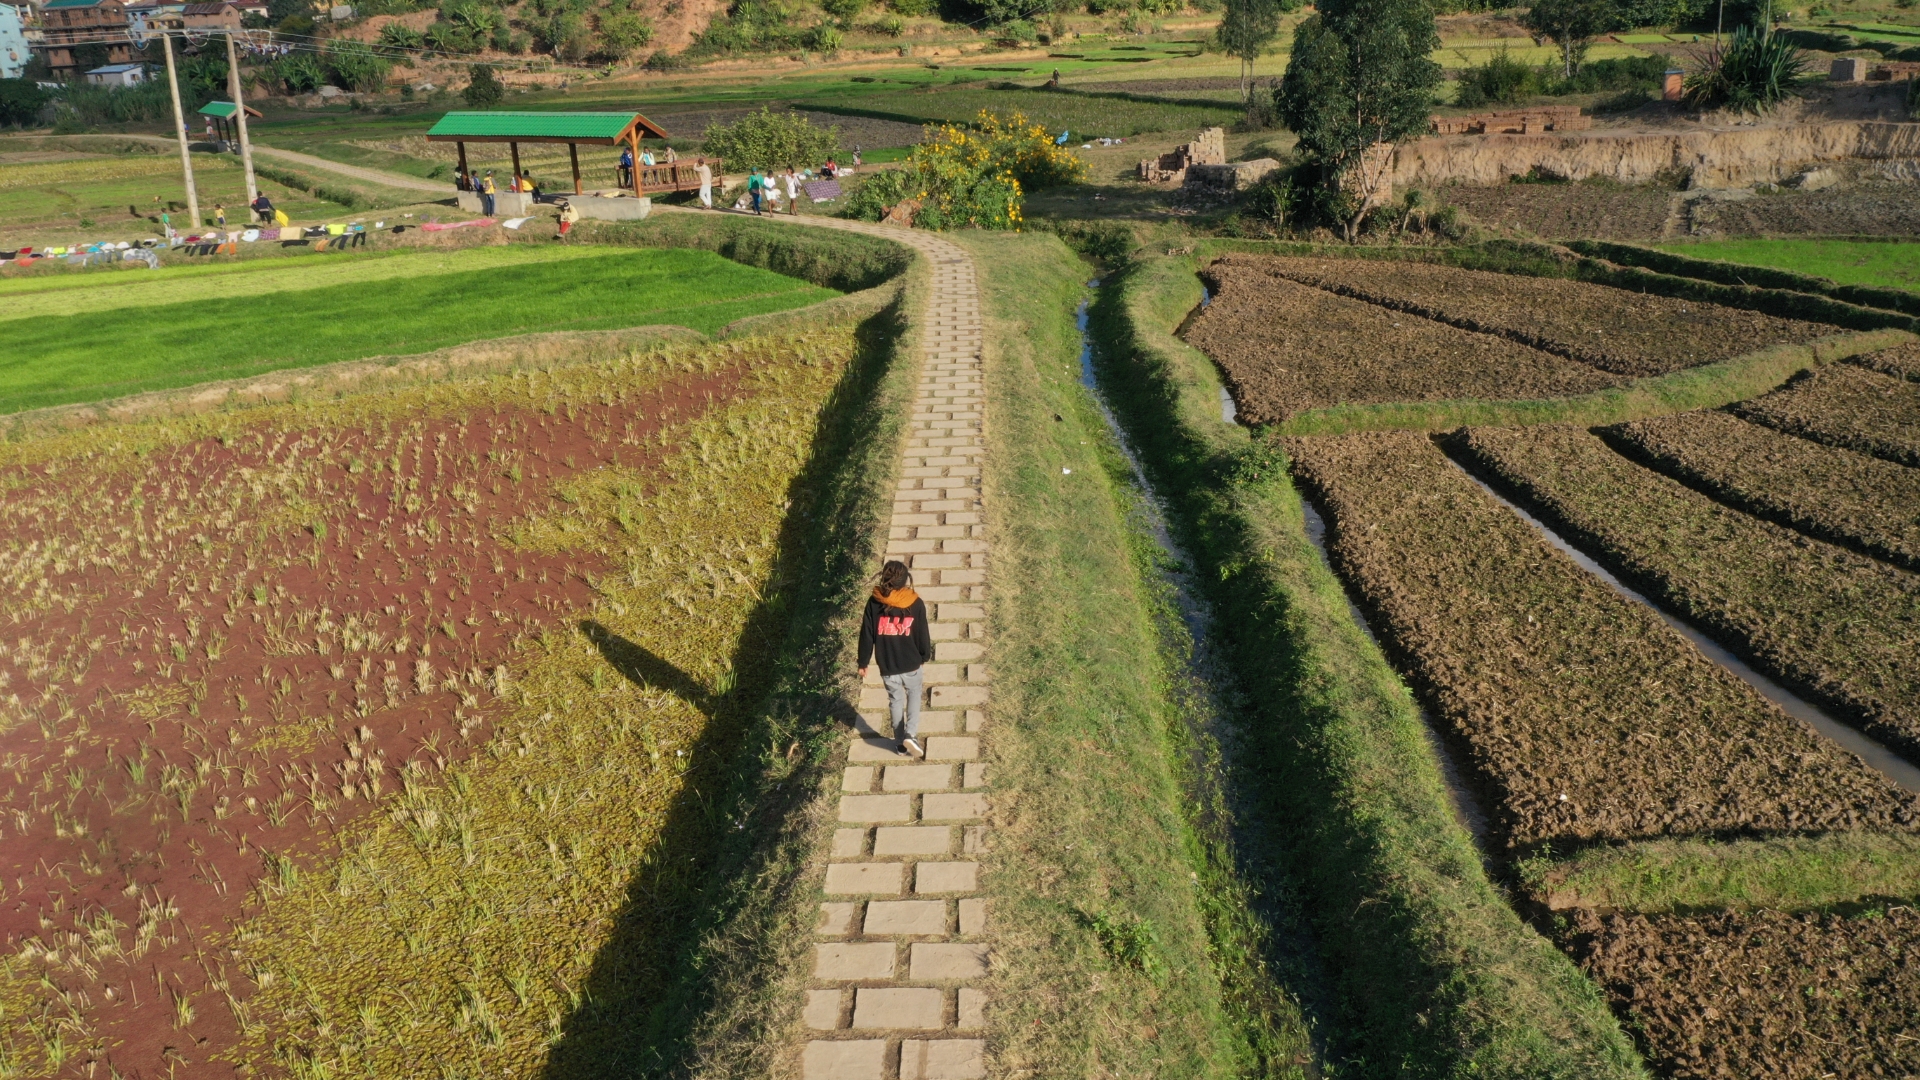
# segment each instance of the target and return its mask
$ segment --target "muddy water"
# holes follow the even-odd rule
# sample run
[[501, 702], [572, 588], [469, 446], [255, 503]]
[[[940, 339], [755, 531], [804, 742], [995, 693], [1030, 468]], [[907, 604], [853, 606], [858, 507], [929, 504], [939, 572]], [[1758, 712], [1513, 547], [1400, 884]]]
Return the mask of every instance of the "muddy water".
[[1448, 461], [1497, 501], [1537, 530], [1545, 540], [1603, 581], [1618, 594], [1655, 612], [1662, 620], [1692, 643], [1704, 656], [1743, 680], [1766, 698], [1826, 738], [1853, 753], [1905, 791], [1920, 793], [1920, 769], [1869, 737], [1763, 675], [1702, 632], [1619, 580], [1616, 576], [1526, 510], [1512, 502], [1449, 456]]
[[[1442, 778], [1457, 821], [1473, 835], [1485, 855], [1488, 842], [1488, 817], [1466, 784], [1465, 772], [1437, 731], [1427, 710], [1415, 701], [1423, 731], [1441, 766]], [[1301, 500], [1308, 539], [1332, 572], [1326, 544], [1327, 525], [1323, 515], [1310, 499], [1302, 493]], [[1377, 646], [1379, 640], [1365, 615], [1348, 594], [1347, 602], [1351, 618]], [[1345, 580], [1336, 571], [1334, 575], [1345, 593]]]

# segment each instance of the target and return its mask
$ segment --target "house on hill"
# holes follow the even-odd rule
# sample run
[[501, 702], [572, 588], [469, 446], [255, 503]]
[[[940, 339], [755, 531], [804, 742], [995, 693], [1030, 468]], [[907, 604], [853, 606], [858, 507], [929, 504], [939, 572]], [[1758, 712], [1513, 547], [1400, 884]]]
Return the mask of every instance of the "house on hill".
[[30, 57], [31, 49], [26, 36], [25, 19], [21, 8], [12, 4], [0, 3], [0, 78], [20, 78]]
[[106, 65], [88, 70], [85, 74], [86, 82], [93, 85], [120, 87], [134, 86], [146, 81], [146, 70], [144, 64], [136, 63]]
[[79, 73], [79, 63], [75, 55], [76, 47], [86, 45], [105, 45], [109, 65], [127, 64], [132, 61], [128, 18], [123, 0], [49, 0], [41, 9], [40, 26], [42, 40], [38, 46], [47, 56], [52, 73], [56, 79], [69, 80]]

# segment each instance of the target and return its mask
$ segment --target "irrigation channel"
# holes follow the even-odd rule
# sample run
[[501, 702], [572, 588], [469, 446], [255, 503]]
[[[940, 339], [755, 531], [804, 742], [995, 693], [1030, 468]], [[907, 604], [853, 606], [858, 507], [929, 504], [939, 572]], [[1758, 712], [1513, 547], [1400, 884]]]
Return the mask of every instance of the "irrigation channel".
[[[1211, 646], [1209, 610], [1190, 580], [1192, 562], [1168, 529], [1165, 507], [1097, 383], [1089, 324], [1089, 300], [1082, 300], [1075, 314], [1080, 340], [1080, 380], [1130, 471], [1137, 494], [1133, 509], [1163, 555], [1146, 569], [1168, 591], [1188, 638], [1162, 649], [1170, 664], [1169, 679], [1192, 738], [1190, 771], [1199, 789], [1190, 801], [1200, 819], [1194, 827], [1222, 844], [1233, 866], [1244, 878], [1258, 881], [1250, 902], [1276, 950], [1287, 953], [1308, 984], [1290, 987], [1310, 1010], [1325, 1015], [1332, 1002], [1310, 936], [1286, 910], [1287, 884], [1275, 889], [1275, 876], [1284, 873], [1276, 866], [1258, 866], [1250, 855], [1262, 846], [1247, 835], [1259, 813], [1242, 798], [1246, 786], [1225, 781], [1242, 768], [1243, 755], [1223, 690], [1231, 685], [1231, 675]], [[1322, 1025], [1310, 1024], [1316, 1058], [1324, 1050]], [[1174, 638], [1173, 627], [1163, 627], [1163, 637]], [[1098, 290], [1102, 280], [1094, 278], [1087, 287]]]

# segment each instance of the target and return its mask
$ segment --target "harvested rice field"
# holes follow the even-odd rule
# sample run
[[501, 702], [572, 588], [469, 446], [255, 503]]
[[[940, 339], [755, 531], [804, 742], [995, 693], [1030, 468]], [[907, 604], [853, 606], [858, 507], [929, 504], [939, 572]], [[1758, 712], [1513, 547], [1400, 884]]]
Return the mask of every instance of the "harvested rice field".
[[1706, 410], [1632, 422], [1602, 431], [1603, 437], [1624, 453], [1732, 507], [1913, 570], [1920, 570], [1920, 470], [1785, 434], [1719, 410]]
[[1912, 380], [1920, 380], [1920, 343], [1912, 343], [1851, 358], [1849, 362], [1889, 375]]
[[1458, 444], [1476, 467], [1596, 558], [1777, 678], [1810, 694], [1920, 762], [1920, 757], [1920, 588], [1919, 575], [1736, 510], [1623, 457], [1590, 432], [1566, 426], [1543, 425], [1521, 429], [1468, 429]]
[[1621, 376], [1644, 377], [1723, 360], [1779, 343], [1802, 342], [1836, 332], [1836, 328], [1751, 311], [1561, 279], [1498, 273], [1401, 260], [1335, 259], [1234, 255], [1223, 262], [1250, 262], [1273, 274], [1392, 309], [1499, 336]]
[[724, 787], [740, 726], [769, 690], [806, 517], [821, 493], [808, 468], [825, 408], [857, 353], [855, 329], [829, 323], [796, 335], [655, 347], [620, 357], [355, 393], [337, 400], [132, 422], [9, 442], [0, 457], [0, 866], [5, 882], [0, 931], [11, 951], [0, 976], [0, 1073], [7, 1075], [533, 1075], [544, 1067], [587, 1077], [628, 1065], [619, 1035], [656, 1018], [694, 931], [689, 898], [725, 824], [686, 812], [689, 789]]
[[1636, 1026], [1651, 1065], [1673, 1080], [1729, 1080], [1739, 1078], [1903, 1077], [1920, 1073], [1920, 1041], [1911, 1034], [1920, 1002], [1920, 912], [1907, 905], [1879, 903], [1844, 912], [1733, 911], [1688, 915], [1578, 912], [1568, 934], [1570, 950]]
[[1481, 490], [1422, 433], [1389, 433], [1285, 440], [1296, 473], [1326, 509], [1331, 557], [1465, 760], [1505, 846], [1518, 850], [1681, 835], [1775, 834], [1860, 829], [1905, 830], [1917, 824], [1915, 799], [1782, 712], [1730, 673], [1708, 661], [1653, 613], [1620, 597]]
[[1229, 259], [1215, 264], [1206, 274], [1217, 297], [1189, 327], [1187, 340], [1218, 361], [1246, 423], [1280, 423], [1306, 410], [1334, 404], [1566, 396], [1620, 384], [1620, 376], [1519, 343], [1309, 287], [1272, 272], [1260, 262]]
[[1850, 364], [1834, 364], [1809, 373], [1774, 392], [1734, 407], [1740, 416], [1799, 437], [1852, 450], [1908, 466], [1920, 467], [1920, 382]]

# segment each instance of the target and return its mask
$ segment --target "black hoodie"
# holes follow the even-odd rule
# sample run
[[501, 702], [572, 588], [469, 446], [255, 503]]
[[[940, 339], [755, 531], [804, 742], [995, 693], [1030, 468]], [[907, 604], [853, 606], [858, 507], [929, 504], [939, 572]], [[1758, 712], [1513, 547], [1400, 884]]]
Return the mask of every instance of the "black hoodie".
[[859, 668], [865, 668], [876, 655], [882, 677], [917, 671], [932, 655], [925, 604], [911, 588], [903, 588], [890, 593], [876, 587], [866, 606], [859, 639]]

